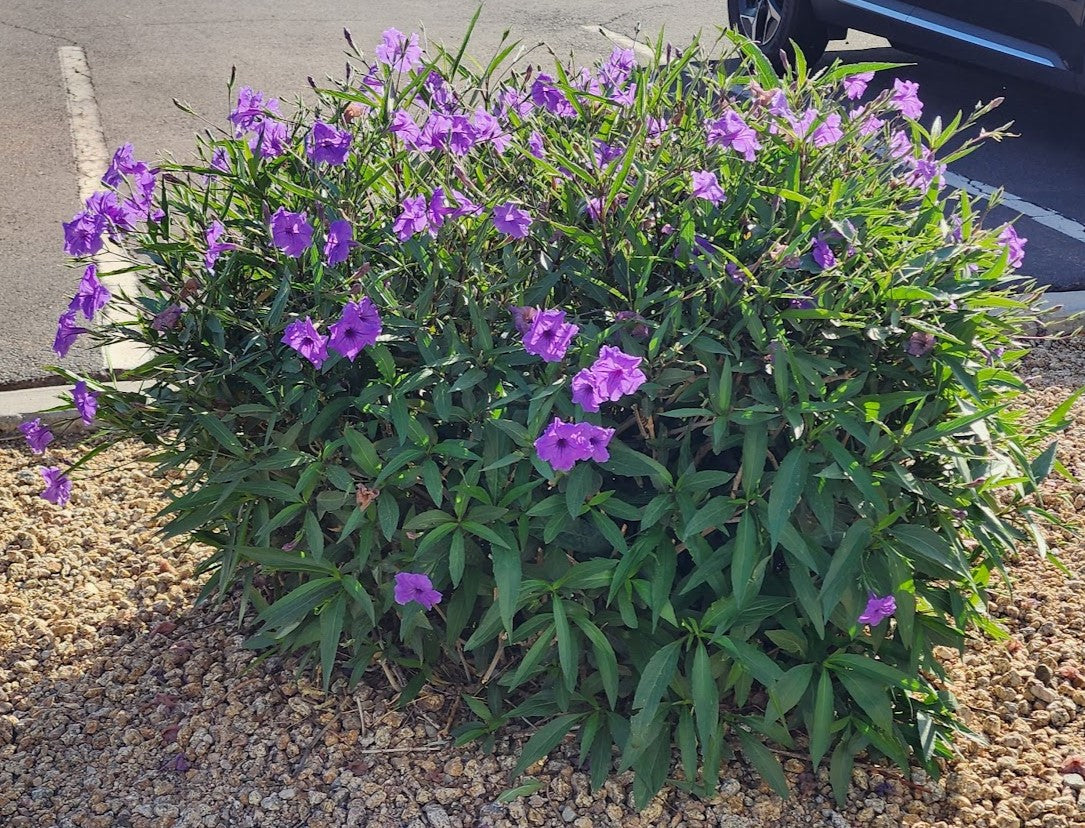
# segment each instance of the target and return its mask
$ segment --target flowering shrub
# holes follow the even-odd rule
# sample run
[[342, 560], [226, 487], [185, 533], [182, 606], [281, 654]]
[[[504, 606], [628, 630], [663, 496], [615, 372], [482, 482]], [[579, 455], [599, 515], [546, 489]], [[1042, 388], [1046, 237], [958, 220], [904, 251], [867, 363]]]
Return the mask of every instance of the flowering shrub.
[[[487, 738], [512, 717], [539, 722], [518, 763], [523, 770], [574, 730], [596, 785], [612, 770], [612, 746], [636, 773], [635, 798], [643, 805], [670, 775], [692, 791], [712, 792], [723, 760], [736, 748], [779, 790], [787, 785], [770, 745], [803, 746], [843, 794], [859, 751], [936, 771], [958, 723], [934, 646], [963, 648], [970, 628], [999, 633], [985, 613], [987, 588], [1018, 541], [1042, 543], [1033, 493], [1055, 461], [1052, 441], [1069, 405], [1029, 431], [1007, 407], [1024, 386], [1014, 372], [1031, 307], [1010, 288], [1025, 245], [1010, 226], [989, 230], [967, 195], [944, 191], [944, 163], [976, 143], [959, 135], [990, 109], [926, 130], [915, 83], [867, 96], [875, 65], [835, 66], [811, 76], [802, 63], [782, 82], [749, 43], [737, 72], [699, 60], [697, 49], [641, 67], [622, 49], [594, 69], [511, 70], [507, 47], [478, 75], [453, 55], [389, 30], [369, 63], [356, 51], [349, 77], [285, 112], [276, 99], [242, 88], [227, 131], [200, 138], [198, 163], [146, 165], [119, 149], [99, 193], [65, 229], [67, 252], [86, 261], [112, 239], [125, 245], [142, 288], [138, 296], [110, 296], [91, 263], [56, 335], [61, 356], [78, 335], [150, 347], [139, 394], [80, 379], [72, 398], [84, 420], [151, 444], [175, 488], [166, 531], [210, 545], [204, 598], [231, 596], [256, 614], [252, 648], [297, 654], [300, 666], [395, 682], [408, 698], [432, 675], [463, 686], [474, 716], [461, 738]], [[63, 504], [72, 486], [59, 467], [45, 468], [46, 498]], [[39, 421], [24, 426], [34, 450], [47, 452], [48, 432]]]

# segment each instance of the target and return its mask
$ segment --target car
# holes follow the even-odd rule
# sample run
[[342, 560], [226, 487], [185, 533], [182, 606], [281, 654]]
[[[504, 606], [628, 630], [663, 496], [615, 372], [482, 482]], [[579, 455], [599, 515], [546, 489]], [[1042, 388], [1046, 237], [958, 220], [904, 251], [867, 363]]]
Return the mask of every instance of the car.
[[1058, 87], [1085, 93], [1085, 0], [842, 0], [728, 0], [729, 25], [759, 44], [775, 62], [796, 43], [811, 64], [821, 56], [829, 40], [846, 38], [848, 29], [855, 29], [888, 38], [894, 46], [906, 51], [931, 54], [1012, 73]]

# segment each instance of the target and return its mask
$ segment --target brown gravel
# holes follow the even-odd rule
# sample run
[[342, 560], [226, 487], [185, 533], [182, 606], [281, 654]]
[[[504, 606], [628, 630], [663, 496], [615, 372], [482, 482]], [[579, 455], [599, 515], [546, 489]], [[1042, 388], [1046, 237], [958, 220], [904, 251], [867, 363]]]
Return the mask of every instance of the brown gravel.
[[[491, 756], [472, 746], [457, 749], [446, 741], [446, 725], [455, 718], [454, 692], [427, 691], [403, 713], [393, 709], [390, 690], [376, 677], [350, 694], [340, 682], [326, 698], [274, 658], [253, 667], [228, 614], [190, 608], [198, 584], [189, 576], [202, 551], [163, 543], [152, 535], [162, 486], [130, 461], [141, 450], [124, 445], [105, 452], [91, 465], [95, 477], [78, 482], [67, 510], [40, 501], [36, 458], [11, 441], [0, 448], [0, 826], [27, 826], [356, 826], [424, 828], [451, 826], [722, 826], [746, 828], [757, 826], [1067, 828], [1085, 825], [1085, 596], [1079, 575], [1066, 579], [1025, 548], [1013, 567], [1018, 582], [1013, 597], [999, 595], [991, 608], [1011, 632], [1010, 642], [979, 641], [963, 661], [946, 654], [970, 726], [990, 740], [984, 747], [967, 743], [940, 783], [859, 765], [847, 808], [836, 811], [823, 772], [815, 777], [799, 759], [784, 757], [794, 794], [787, 803], [770, 793], [745, 767], [733, 762], [714, 801], [702, 802], [664, 790], [639, 816], [630, 806], [630, 778], [622, 775], [592, 794], [571, 750], [560, 749], [528, 772], [539, 784], [536, 794], [500, 804], [520, 735], [505, 736]], [[1085, 379], [1085, 339], [1045, 345], [1030, 358], [1033, 413], [1049, 410]], [[1085, 486], [1051, 480], [1044, 494], [1052, 508], [1071, 522], [1085, 505]], [[1085, 571], [1085, 536], [1052, 528], [1049, 542], [1073, 572]], [[1085, 480], [1085, 418], [1064, 439], [1063, 460]], [[71, 443], [59, 451], [74, 458], [78, 448]]]

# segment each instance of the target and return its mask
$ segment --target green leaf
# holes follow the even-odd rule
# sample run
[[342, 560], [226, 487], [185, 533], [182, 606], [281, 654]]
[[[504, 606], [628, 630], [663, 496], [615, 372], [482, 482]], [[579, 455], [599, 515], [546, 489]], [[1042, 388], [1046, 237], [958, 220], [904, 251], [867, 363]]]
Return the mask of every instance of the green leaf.
[[747, 426], [744, 431], [741, 465], [743, 490], [749, 497], [758, 492], [767, 459], [768, 428], [766, 423], [755, 423]]
[[579, 516], [589, 495], [597, 485], [597, 475], [588, 463], [578, 463], [567, 476], [565, 493], [567, 509], [570, 516], [575, 518]]
[[864, 518], [852, 524], [847, 531], [839, 547], [834, 553], [820, 591], [821, 602], [825, 618], [828, 618], [839, 603], [848, 586], [857, 582], [863, 553], [869, 541], [871, 528], [869, 520]]
[[756, 593], [759, 585], [752, 583], [752, 577], [761, 557], [760, 537], [756, 519], [752, 510], [747, 509], [739, 521], [731, 563], [731, 575], [733, 594], [739, 607], [744, 606], [749, 595]]
[[852, 772], [856, 755], [861, 748], [854, 747], [850, 739], [842, 739], [834, 750], [830, 760], [830, 781], [837, 804], [841, 807], [845, 805], [852, 778]]
[[649, 721], [653, 718], [663, 696], [671, 681], [675, 678], [679, 656], [683, 642], [678, 639], [657, 650], [646, 664], [635, 692], [632, 709], [639, 711], [643, 719]]
[[560, 715], [539, 728], [524, 746], [516, 765], [512, 772], [513, 777], [519, 776], [524, 770], [550, 753], [583, 717], [581, 713]]
[[208, 413], [197, 412], [194, 416], [209, 435], [220, 445], [228, 451], [238, 457], [246, 457], [246, 451], [235, 433], [226, 427], [224, 423], [217, 417]]
[[371, 478], [377, 476], [380, 470], [380, 461], [376, 450], [372, 442], [353, 428], [349, 427], [343, 430], [343, 435], [350, 447], [352, 460], [362, 472]]
[[831, 729], [834, 722], [834, 699], [832, 681], [829, 671], [822, 669], [815, 697], [812, 719], [809, 750], [815, 771], [829, 747]]
[[343, 585], [350, 597], [360, 606], [372, 625], [376, 625], [375, 609], [371, 597], [353, 575], [347, 575], [343, 577]]
[[564, 678], [566, 688], [571, 691], [575, 688], [578, 675], [578, 660], [576, 642], [569, 623], [564, 603], [559, 597], [555, 596], [552, 603], [552, 611], [558, 647], [559, 662]]
[[719, 496], [711, 499], [706, 503], [690, 518], [682, 532], [681, 536], [684, 540], [701, 533], [708, 529], [718, 529], [726, 524], [734, 515], [740, 502], [728, 497]]
[[450, 546], [448, 562], [449, 572], [453, 587], [458, 586], [462, 578], [466, 563], [465, 542], [465, 536], [462, 531], [458, 530], [453, 533]]
[[345, 613], [346, 601], [345, 595], [341, 593], [320, 613], [320, 648], [321, 670], [324, 692], [328, 692], [333, 672], [335, 657], [342, 634]]
[[327, 577], [310, 580], [300, 585], [258, 614], [265, 628], [273, 631], [299, 620], [321, 603], [334, 595], [340, 588], [338, 578]]
[[879, 729], [885, 733], [889, 733], [892, 729], [893, 712], [887, 689], [882, 683], [856, 675], [849, 671], [836, 672], [838, 679], [852, 698], [869, 717], [872, 723]]
[[386, 539], [391, 541], [399, 525], [400, 509], [399, 504], [393, 491], [385, 490], [379, 497], [377, 501], [377, 509], [378, 519], [381, 531]]
[[788, 524], [791, 515], [798, 504], [807, 482], [808, 470], [808, 456], [804, 446], [796, 445], [783, 459], [774, 477], [768, 505], [768, 526], [770, 542], [770, 551], [775, 548], [783, 528]]
[[513, 617], [519, 597], [522, 574], [522, 565], [519, 551], [502, 546], [493, 545], [490, 550], [493, 563], [494, 579], [501, 619], [506, 631], [511, 634]]
[[672, 475], [664, 466], [654, 459], [630, 448], [620, 441], [612, 440], [609, 445], [610, 460], [600, 466], [604, 470], [620, 476], [649, 476], [657, 479], [663, 483], [666, 488], [670, 488], [673, 483]]
[[691, 674], [691, 684], [694, 712], [699, 740], [703, 751], [716, 736], [719, 728], [720, 700], [718, 684], [713, 675], [709, 657], [703, 642], [698, 641], [694, 656]]
[[766, 712], [766, 720], [774, 720], [782, 717], [787, 713], [798, 703], [806, 692], [811, 682], [814, 666], [810, 664], [795, 665], [783, 674], [768, 690], [770, 703]]
[[743, 753], [760, 775], [778, 795], [785, 798], [789, 796], [790, 790], [780, 761], [755, 735], [746, 730], [740, 728], [735, 731], [739, 739]]
[[243, 559], [254, 561], [269, 571], [306, 572], [325, 575], [338, 576], [338, 568], [333, 564], [327, 561], [304, 556], [299, 552], [287, 552], [281, 549], [265, 547], [240, 546], [235, 549]]
[[612, 710], [617, 703], [618, 687], [618, 668], [616, 656], [610, 643], [601, 629], [588, 619], [578, 615], [573, 618], [576, 624], [592, 644], [597, 669]]

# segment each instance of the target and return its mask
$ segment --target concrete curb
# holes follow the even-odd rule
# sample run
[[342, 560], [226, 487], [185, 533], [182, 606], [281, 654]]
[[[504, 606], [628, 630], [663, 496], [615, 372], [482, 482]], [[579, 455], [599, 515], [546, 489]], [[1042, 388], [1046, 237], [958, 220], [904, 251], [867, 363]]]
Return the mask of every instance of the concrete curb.
[[[71, 424], [72, 428], [83, 428], [81, 421], [65, 398], [71, 394], [71, 388], [66, 385], [49, 386], [0, 392], [0, 435], [16, 431], [19, 424], [29, 419], [40, 417], [45, 423], [54, 424], [62, 423]], [[136, 381], [122, 381], [114, 383], [105, 383], [123, 391], [138, 391], [144, 383]]]

